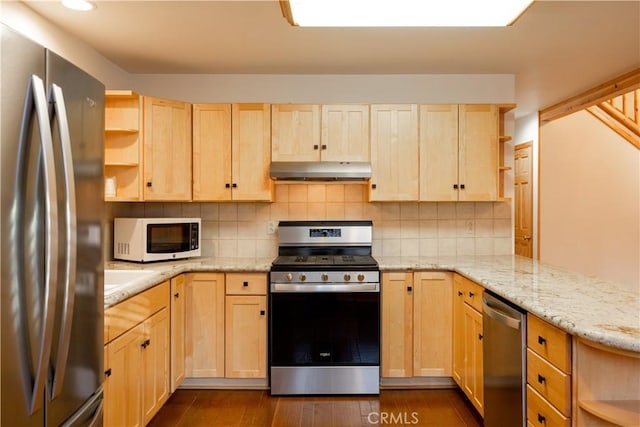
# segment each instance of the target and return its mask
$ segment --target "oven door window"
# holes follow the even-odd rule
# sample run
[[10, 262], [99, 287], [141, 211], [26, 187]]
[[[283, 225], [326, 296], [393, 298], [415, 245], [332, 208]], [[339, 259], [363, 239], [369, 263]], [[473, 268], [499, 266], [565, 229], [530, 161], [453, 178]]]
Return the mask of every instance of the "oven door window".
[[271, 366], [379, 365], [380, 349], [379, 293], [370, 293], [272, 293], [270, 315], [270, 356]]
[[176, 223], [174, 224], [151, 224], [147, 225], [147, 253], [173, 253], [190, 251], [190, 239], [191, 223]]

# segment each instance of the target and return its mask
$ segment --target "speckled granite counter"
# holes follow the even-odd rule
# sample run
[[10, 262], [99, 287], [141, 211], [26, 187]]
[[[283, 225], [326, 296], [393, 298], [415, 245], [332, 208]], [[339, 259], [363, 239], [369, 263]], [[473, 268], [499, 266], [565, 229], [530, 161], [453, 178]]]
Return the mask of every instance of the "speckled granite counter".
[[640, 352], [640, 290], [633, 291], [619, 284], [605, 281], [546, 265], [530, 259], [516, 256], [503, 256], [499, 257], [467, 257], [449, 258], [377, 257], [381, 270], [426, 270], [435, 269], [455, 271], [472, 280], [541, 318], [574, 335], [612, 347]]
[[[618, 284], [589, 277], [573, 272], [549, 266], [527, 258], [509, 256], [491, 257], [426, 258], [416, 257], [376, 257], [382, 271], [403, 270], [444, 270], [455, 271], [483, 285], [486, 289], [490, 290], [534, 314], [570, 333], [611, 347], [640, 352], [640, 290], [633, 291]], [[239, 271], [248, 272], [268, 272], [273, 259], [211, 258], [201, 258], [192, 260], [163, 263], [141, 264], [113, 262], [107, 264], [106, 269], [144, 269], [156, 272], [135, 284], [105, 295], [105, 308], [110, 306], [181, 273], [197, 271], [204, 272], [208, 271], [227, 272]]]

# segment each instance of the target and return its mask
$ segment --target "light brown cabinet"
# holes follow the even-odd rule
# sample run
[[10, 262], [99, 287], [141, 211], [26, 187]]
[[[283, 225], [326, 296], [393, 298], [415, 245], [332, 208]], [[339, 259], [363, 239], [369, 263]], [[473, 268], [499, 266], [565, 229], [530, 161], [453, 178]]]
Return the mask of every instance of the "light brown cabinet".
[[326, 148], [321, 147], [320, 140], [320, 105], [314, 104], [273, 104], [271, 108], [271, 136], [272, 140], [271, 157], [273, 161], [308, 161], [319, 160], [321, 151]]
[[185, 295], [185, 275], [180, 275], [171, 279], [170, 284], [170, 327], [171, 335], [170, 339], [171, 347], [171, 379], [170, 390], [172, 394], [185, 378]]
[[169, 313], [169, 282], [165, 282], [106, 310], [105, 315], [105, 413], [104, 418], [105, 426], [119, 426], [123, 425], [140, 426], [144, 425], [153, 417], [168, 398], [170, 384]]
[[443, 272], [418, 272], [414, 273], [392, 272], [383, 274], [382, 285], [382, 377], [451, 377], [452, 331], [452, 290], [451, 273]]
[[144, 96], [143, 101], [144, 133], [144, 201], [186, 201], [191, 200], [191, 172], [192, 168], [191, 139], [191, 107], [189, 103]]
[[271, 201], [273, 197], [273, 187], [268, 175], [270, 160], [270, 113], [268, 104], [193, 104], [193, 201]]
[[466, 105], [420, 105], [420, 201], [493, 201], [498, 199], [498, 180], [499, 106], [490, 104]]
[[483, 414], [484, 401], [483, 390], [484, 385], [483, 378], [483, 351], [482, 346], [483, 330], [482, 307], [482, 294], [484, 289], [479, 285], [457, 274], [454, 274], [453, 309], [453, 366], [452, 373], [454, 379], [481, 415]]
[[335, 105], [322, 105], [321, 124], [322, 129], [321, 138], [321, 161], [359, 161], [366, 162], [370, 160], [369, 125], [369, 106], [360, 104], [337, 104]]
[[371, 154], [372, 174], [370, 184], [370, 201], [417, 201], [419, 197], [419, 149], [418, 126], [418, 106], [414, 104], [394, 104], [384, 105], [370, 105], [370, 116]]

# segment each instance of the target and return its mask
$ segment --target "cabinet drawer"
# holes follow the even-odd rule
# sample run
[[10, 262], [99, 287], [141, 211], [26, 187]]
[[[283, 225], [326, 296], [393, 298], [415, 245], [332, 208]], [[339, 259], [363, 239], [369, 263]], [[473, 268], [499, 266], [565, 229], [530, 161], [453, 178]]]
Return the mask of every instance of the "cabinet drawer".
[[534, 390], [531, 386], [527, 385], [527, 419], [529, 424], [538, 427], [570, 427], [570, 419], [564, 416]]
[[564, 373], [542, 358], [530, 349], [527, 349], [527, 382], [563, 414], [568, 417], [571, 415], [571, 376]]
[[107, 343], [143, 321], [150, 316], [163, 308], [169, 306], [169, 280], [107, 309], [104, 318], [105, 327], [104, 334], [104, 342]]
[[571, 336], [567, 333], [530, 314], [528, 315], [527, 338], [527, 346], [556, 367], [567, 374], [571, 373]]
[[263, 273], [236, 273], [228, 273], [226, 276], [226, 295], [266, 295], [267, 287], [267, 276]]
[[477, 310], [477, 311], [482, 312], [482, 294], [485, 289], [481, 286], [470, 280], [465, 278], [463, 286], [464, 298], [464, 302], [465, 302]]

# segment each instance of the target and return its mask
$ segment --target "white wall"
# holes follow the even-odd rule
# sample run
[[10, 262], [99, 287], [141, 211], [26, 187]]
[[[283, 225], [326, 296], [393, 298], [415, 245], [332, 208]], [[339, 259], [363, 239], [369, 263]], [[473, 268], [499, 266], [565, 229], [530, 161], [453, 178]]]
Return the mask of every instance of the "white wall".
[[538, 218], [539, 214], [538, 203], [538, 189], [539, 157], [538, 153], [539, 145], [539, 130], [538, 113], [536, 112], [526, 116], [520, 117], [515, 121], [514, 145], [516, 145], [528, 142], [532, 142], [533, 172], [532, 176], [533, 220], [532, 238], [533, 242], [533, 257], [537, 259], [538, 243]]
[[640, 291], [640, 151], [589, 114], [584, 110], [540, 126], [540, 260], [586, 274], [621, 283], [632, 289]]
[[130, 75], [79, 39], [75, 38], [34, 12], [21, 2], [0, 0], [0, 21], [13, 29], [63, 57], [76, 65], [102, 82], [107, 87], [128, 87], [132, 84]]

